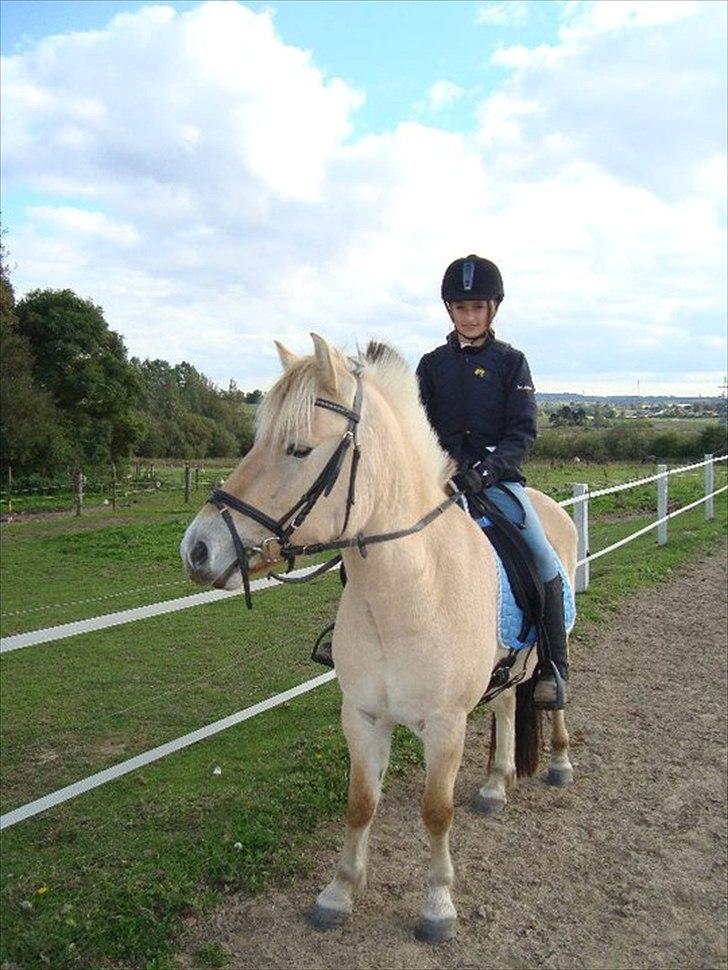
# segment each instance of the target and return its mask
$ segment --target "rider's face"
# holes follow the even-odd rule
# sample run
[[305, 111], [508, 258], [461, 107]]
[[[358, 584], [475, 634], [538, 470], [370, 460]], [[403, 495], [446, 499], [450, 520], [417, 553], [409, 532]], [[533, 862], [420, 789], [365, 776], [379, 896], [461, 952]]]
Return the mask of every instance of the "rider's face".
[[493, 318], [494, 313], [491, 303], [485, 300], [481, 301], [459, 301], [451, 303], [449, 307], [452, 321], [458, 333], [468, 341], [476, 341], [485, 337]]

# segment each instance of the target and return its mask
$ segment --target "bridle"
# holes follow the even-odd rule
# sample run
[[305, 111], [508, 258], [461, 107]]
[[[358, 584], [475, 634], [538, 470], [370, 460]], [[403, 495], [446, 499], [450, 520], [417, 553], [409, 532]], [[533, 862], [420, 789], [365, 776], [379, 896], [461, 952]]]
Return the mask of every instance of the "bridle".
[[[358, 440], [358, 424], [360, 420], [363, 391], [360, 368], [352, 372], [356, 380], [356, 390], [351, 410], [338, 402], [316, 397], [314, 405], [342, 415], [347, 419], [347, 428], [334, 452], [312, 485], [280, 519], [274, 519], [262, 510], [220, 489], [214, 489], [208, 501], [218, 508], [231, 535], [237, 558], [220, 578], [225, 581], [236, 568], [240, 568], [247, 607], [252, 608], [249, 581], [249, 553], [259, 552], [270, 559], [267, 548], [271, 542], [279, 542], [278, 556], [288, 561], [289, 572], [296, 556], [305, 554], [311, 547], [291, 545], [291, 536], [303, 523], [321, 496], [328, 496], [336, 484], [347, 452], [353, 443], [353, 450], [344, 521], [339, 537], [344, 534], [348, 524], [351, 510], [355, 503], [355, 485], [360, 455]], [[259, 547], [245, 547], [230, 516], [230, 507], [273, 532]], [[326, 548], [337, 547], [335, 542]]]
[[[347, 419], [347, 427], [334, 452], [312, 485], [280, 519], [274, 519], [262, 510], [220, 489], [214, 489], [207, 501], [217, 507], [231, 535], [236, 557], [219, 579], [223, 584], [236, 569], [240, 569], [247, 608], [252, 608], [249, 577], [249, 553], [260, 553], [270, 562], [281, 558], [287, 561], [289, 572], [297, 556], [315, 554], [328, 550], [357, 547], [362, 557], [366, 557], [366, 546], [398, 539], [420, 531], [462, 497], [462, 492], [455, 492], [410, 527], [386, 533], [366, 536], [360, 533], [351, 539], [341, 539], [348, 525], [351, 510], [355, 503], [355, 485], [360, 456], [358, 432], [363, 394], [361, 369], [357, 366], [352, 373], [356, 380], [356, 389], [353, 403], [350, 409], [339, 403], [323, 398], [315, 398], [314, 405], [340, 414]], [[353, 449], [343, 527], [334, 541], [295, 546], [291, 541], [292, 535], [303, 523], [321, 496], [328, 496], [336, 484], [347, 452], [353, 444]], [[230, 509], [237, 511], [268, 529], [273, 533], [258, 546], [245, 546], [233, 522]], [[341, 557], [337, 555], [305, 578], [312, 579], [338, 564]], [[269, 551], [270, 544], [278, 542], [277, 555], [272, 556]], [[280, 580], [285, 578], [274, 573], [273, 577]]]

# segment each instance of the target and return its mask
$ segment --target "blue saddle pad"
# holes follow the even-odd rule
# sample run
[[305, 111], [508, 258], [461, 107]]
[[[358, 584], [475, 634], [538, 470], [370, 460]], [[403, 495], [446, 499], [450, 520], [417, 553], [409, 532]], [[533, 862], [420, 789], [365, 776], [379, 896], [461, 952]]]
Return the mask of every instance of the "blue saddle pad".
[[[496, 552], [496, 558], [498, 575], [497, 630], [499, 645], [507, 650], [519, 650], [533, 645], [536, 641], [536, 628], [531, 626], [524, 642], [518, 639], [523, 621], [523, 613], [516, 603], [506, 571], [500, 558]], [[553, 552], [555, 562], [563, 582], [565, 627], [568, 635], [573, 628], [576, 617], [575, 597], [569, 580], [558, 556]]]

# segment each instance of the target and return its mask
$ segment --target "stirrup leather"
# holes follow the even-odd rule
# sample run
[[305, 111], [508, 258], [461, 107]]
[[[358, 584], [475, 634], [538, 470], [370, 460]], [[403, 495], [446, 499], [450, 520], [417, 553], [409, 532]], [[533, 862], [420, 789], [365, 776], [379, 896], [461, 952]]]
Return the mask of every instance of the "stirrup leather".
[[333, 632], [335, 624], [331, 623], [319, 635], [315, 642], [311, 655], [311, 660], [333, 670], [334, 664], [331, 652], [331, 636]]

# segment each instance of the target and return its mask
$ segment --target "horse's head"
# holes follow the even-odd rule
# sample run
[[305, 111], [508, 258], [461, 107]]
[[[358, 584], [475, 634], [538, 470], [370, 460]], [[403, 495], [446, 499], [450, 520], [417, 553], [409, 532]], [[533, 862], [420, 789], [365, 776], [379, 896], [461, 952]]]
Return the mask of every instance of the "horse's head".
[[366, 501], [351, 502], [356, 472], [355, 452], [361, 397], [361, 381], [345, 358], [318, 335], [313, 335], [315, 355], [299, 358], [276, 342], [284, 372], [259, 406], [254, 445], [220, 489], [215, 491], [187, 529], [179, 551], [189, 577], [197, 583], [228, 589], [239, 588], [244, 571], [260, 572], [281, 556], [286, 544], [304, 545], [338, 539], [344, 531], [354, 533], [366, 514]]

